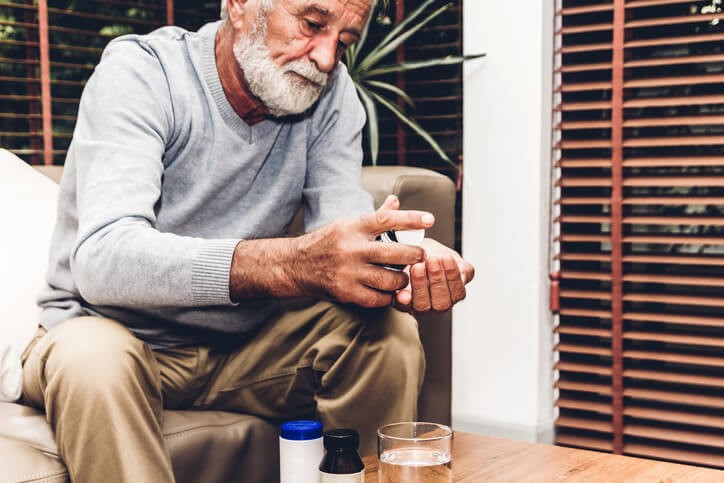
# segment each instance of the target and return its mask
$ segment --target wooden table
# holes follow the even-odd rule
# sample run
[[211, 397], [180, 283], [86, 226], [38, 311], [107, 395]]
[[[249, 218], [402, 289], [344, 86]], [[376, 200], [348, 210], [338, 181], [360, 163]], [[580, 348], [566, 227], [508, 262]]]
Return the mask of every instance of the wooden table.
[[[596, 482], [697, 482], [724, 482], [724, 471], [583, 450], [476, 435], [462, 432], [455, 432], [453, 448], [453, 482], [551, 482], [555, 481]], [[377, 457], [365, 457], [365, 482], [377, 483]]]

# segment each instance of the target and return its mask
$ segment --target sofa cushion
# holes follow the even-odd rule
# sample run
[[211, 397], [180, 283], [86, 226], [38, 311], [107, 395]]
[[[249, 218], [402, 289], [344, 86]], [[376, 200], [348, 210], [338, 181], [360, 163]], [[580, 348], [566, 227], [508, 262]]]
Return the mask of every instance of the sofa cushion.
[[[171, 456], [176, 482], [273, 482], [278, 480], [278, 434], [274, 425], [249, 415], [215, 411], [168, 411], [164, 411], [163, 432]], [[0, 482], [23, 482], [27, 481], [58, 482], [68, 481], [68, 474], [59, 458], [52, 432], [43, 414], [29, 407], [11, 403], [0, 403]]]
[[36, 302], [36, 297], [43, 283], [48, 259], [48, 248], [56, 215], [58, 187], [55, 183], [6, 150], [0, 149], [0, 216], [5, 235], [0, 238], [0, 331], [0, 400], [14, 400], [19, 396], [20, 384], [19, 356], [37, 328], [37, 319], [39, 312]]
[[0, 278], [0, 307], [0, 329], [4, 340], [11, 339], [17, 347], [24, 348], [37, 328], [38, 307], [36, 303], [36, 297], [44, 281], [48, 260], [48, 249], [56, 215], [58, 188], [57, 184], [5, 150], [0, 150], [0, 218], [8, 236], [0, 237], [0, 264], [3, 268]]

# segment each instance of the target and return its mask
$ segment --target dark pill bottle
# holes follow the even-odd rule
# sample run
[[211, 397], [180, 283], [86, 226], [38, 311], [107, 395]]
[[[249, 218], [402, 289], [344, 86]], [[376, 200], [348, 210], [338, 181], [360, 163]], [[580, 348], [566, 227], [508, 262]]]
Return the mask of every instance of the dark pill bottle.
[[356, 430], [350, 429], [336, 429], [325, 432], [323, 438], [325, 453], [319, 467], [320, 473], [320, 483], [364, 483], [364, 465], [358, 451], [359, 447], [359, 436]]

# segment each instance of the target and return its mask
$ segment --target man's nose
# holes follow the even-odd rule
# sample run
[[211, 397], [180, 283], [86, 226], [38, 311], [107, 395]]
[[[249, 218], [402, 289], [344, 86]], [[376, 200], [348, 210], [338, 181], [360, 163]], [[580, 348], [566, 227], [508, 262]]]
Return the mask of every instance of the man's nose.
[[310, 58], [322, 72], [331, 73], [335, 66], [338, 60], [337, 46], [338, 42], [336, 35], [328, 34], [326, 35], [318, 36], [315, 41], [309, 54]]

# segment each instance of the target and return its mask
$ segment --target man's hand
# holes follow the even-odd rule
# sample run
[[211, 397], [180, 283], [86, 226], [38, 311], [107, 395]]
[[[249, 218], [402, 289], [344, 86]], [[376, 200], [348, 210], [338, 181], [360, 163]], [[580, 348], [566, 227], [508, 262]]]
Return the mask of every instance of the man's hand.
[[418, 211], [399, 211], [399, 199], [390, 195], [383, 205], [374, 213], [362, 216], [358, 219], [338, 221], [298, 238], [296, 244], [297, 264], [291, 272], [297, 285], [302, 293], [367, 307], [381, 307], [391, 305], [397, 292], [409, 285], [409, 276], [404, 272], [390, 270], [381, 266], [388, 264], [416, 265], [424, 261], [425, 252], [419, 247], [395, 243], [380, 243], [374, 239], [381, 233], [391, 230], [427, 229], [433, 225], [435, 219], [430, 213]]
[[[231, 267], [230, 292], [232, 300], [263, 296], [281, 297], [311, 296], [369, 307], [381, 307], [394, 305], [403, 310], [421, 313], [431, 311], [445, 311], [465, 296], [465, 284], [471, 280], [474, 272], [473, 267], [453, 251], [431, 239], [425, 239], [421, 247], [375, 241], [377, 235], [390, 230], [413, 230], [430, 228], [434, 223], [434, 217], [428, 212], [399, 210], [399, 200], [394, 196], [389, 196], [383, 205], [375, 212], [353, 220], [340, 220], [299, 237], [242, 241], [237, 245]], [[382, 265], [405, 265], [410, 267], [404, 271], [389, 270]]]
[[466, 290], [465, 285], [474, 278], [474, 267], [453, 250], [432, 239], [426, 238], [421, 245], [426, 252], [425, 260], [409, 266], [410, 284], [396, 294], [395, 306], [402, 310], [417, 313], [425, 313], [431, 311], [439, 312], [447, 310], [466, 297]]

